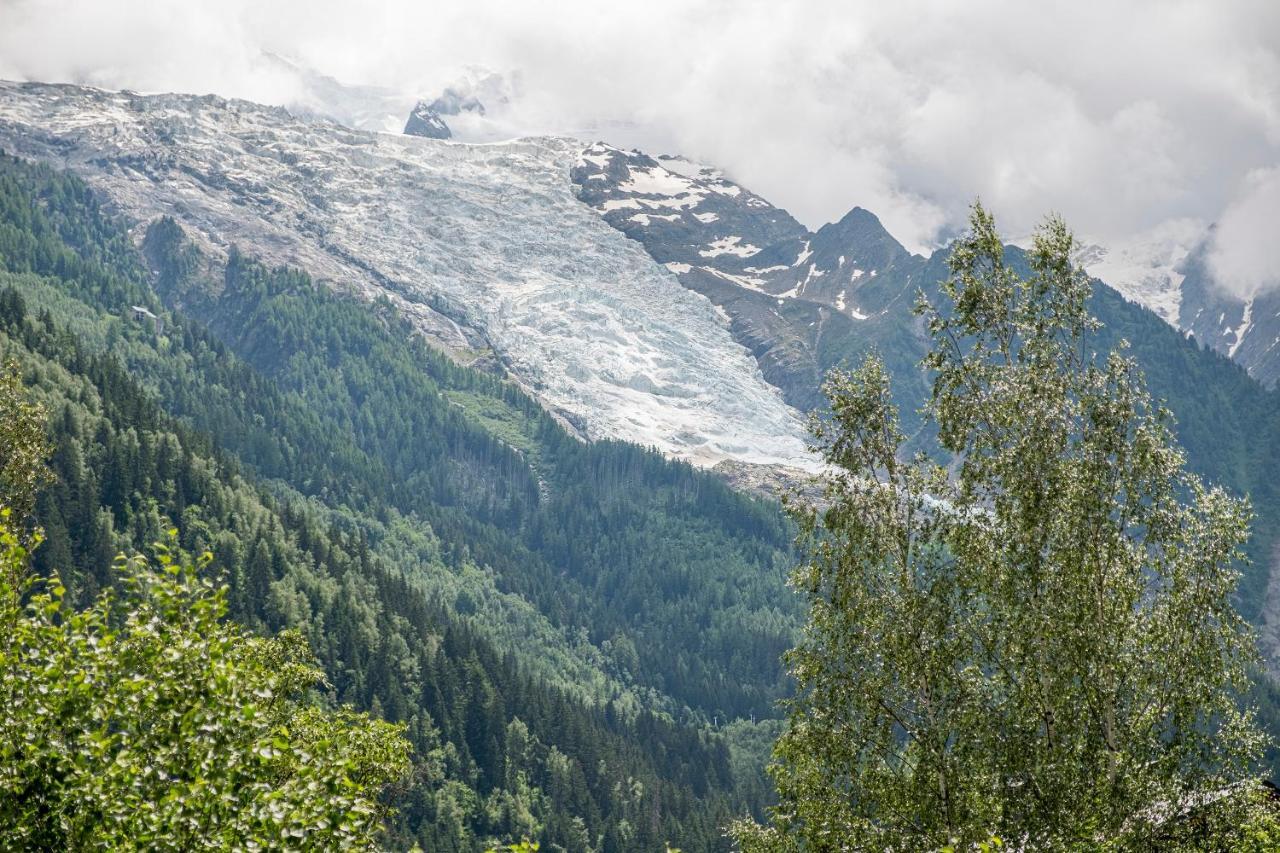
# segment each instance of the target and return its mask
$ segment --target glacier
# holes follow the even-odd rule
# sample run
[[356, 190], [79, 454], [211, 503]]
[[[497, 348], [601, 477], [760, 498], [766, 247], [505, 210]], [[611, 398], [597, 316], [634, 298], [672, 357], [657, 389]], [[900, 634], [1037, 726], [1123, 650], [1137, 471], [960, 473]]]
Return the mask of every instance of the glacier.
[[1091, 275], [1105, 282], [1131, 301], [1150, 309], [1175, 328], [1180, 328], [1179, 318], [1183, 299], [1182, 286], [1185, 276], [1181, 269], [1192, 249], [1204, 239], [1207, 227], [1203, 222], [1189, 219], [1174, 219], [1141, 233], [1106, 243], [1086, 238], [1077, 253], [1076, 261]]
[[47, 161], [78, 173], [141, 229], [158, 215], [172, 215], [205, 249], [224, 254], [233, 244], [274, 264], [296, 265], [330, 286], [374, 298], [384, 295], [427, 328], [459, 323], [480, 335], [515, 379], [589, 438], [623, 438], [705, 466], [729, 461], [813, 468], [802, 418], [764, 378], [753, 356], [732, 337], [722, 313], [578, 199], [569, 174], [587, 146], [578, 140], [551, 137], [473, 144], [355, 130], [323, 120], [300, 118], [283, 109], [210, 96], [142, 95], [66, 85], [0, 82], [0, 146], [16, 155]]

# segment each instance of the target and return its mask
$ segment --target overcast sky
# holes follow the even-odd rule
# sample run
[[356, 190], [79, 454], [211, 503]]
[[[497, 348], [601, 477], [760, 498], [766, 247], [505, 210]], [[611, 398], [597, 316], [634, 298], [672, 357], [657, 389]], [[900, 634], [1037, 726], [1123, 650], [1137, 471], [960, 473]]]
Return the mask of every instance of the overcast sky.
[[509, 118], [519, 132], [578, 131], [625, 143], [674, 150], [720, 165], [742, 182], [815, 227], [858, 205], [871, 209], [910, 247], [921, 250], [954, 233], [975, 194], [993, 207], [1007, 233], [1025, 234], [1048, 209], [1060, 212], [1076, 230], [1095, 239], [1120, 242], [1153, 229], [1186, 233], [1217, 221], [1216, 267], [1221, 281], [1242, 293], [1280, 284], [1280, 4], [1277, 0], [1031, 3], [1024, 0], [768, 2], [745, 0], [647, 0], [643, 3], [360, 0], [156, 0], [0, 0], [0, 78], [83, 82], [110, 88], [210, 92], [287, 105], [303, 97], [297, 79], [263, 58], [264, 51], [284, 55], [350, 84], [378, 85], [410, 96], [435, 94], [471, 65], [517, 76], [520, 94]]

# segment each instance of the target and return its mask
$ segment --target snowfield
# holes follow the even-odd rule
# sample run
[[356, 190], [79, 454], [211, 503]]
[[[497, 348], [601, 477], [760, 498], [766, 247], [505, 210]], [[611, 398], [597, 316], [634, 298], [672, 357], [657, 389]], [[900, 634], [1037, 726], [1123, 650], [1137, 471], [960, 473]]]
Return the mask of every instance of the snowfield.
[[291, 263], [340, 289], [354, 289], [369, 297], [385, 294], [425, 324], [442, 318], [424, 303], [439, 299], [446, 314], [481, 334], [518, 380], [590, 437], [628, 439], [707, 466], [723, 460], [811, 467], [801, 418], [763, 378], [753, 356], [731, 338], [724, 319], [707, 299], [680, 286], [673, 274], [576, 198], [569, 174], [586, 146], [557, 137], [475, 145], [367, 132], [298, 118], [281, 109], [211, 97], [114, 93], [72, 86], [1, 83], [0, 88], [0, 148], [74, 169], [141, 225], [162, 214], [173, 215], [204, 248], [223, 253], [233, 243], [271, 263]]
[[1185, 276], [1178, 270], [1193, 247], [1202, 240], [1206, 232], [1204, 223], [1192, 220], [1171, 220], [1151, 230], [1108, 246], [1086, 242], [1077, 253], [1077, 261], [1085, 267], [1089, 274], [1102, 280], [1132, 301], [1149, 308], [1174, 327], [1178, 328], [1182, 297], [1181, 286]]

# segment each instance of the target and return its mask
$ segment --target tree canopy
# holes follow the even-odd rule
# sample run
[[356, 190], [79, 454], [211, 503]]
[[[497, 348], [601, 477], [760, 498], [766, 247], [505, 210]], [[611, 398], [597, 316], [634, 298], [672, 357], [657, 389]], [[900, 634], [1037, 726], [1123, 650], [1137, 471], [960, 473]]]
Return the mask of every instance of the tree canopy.
[[1236, 702], [1256, 653], [1245, 624], [1230, 604], [1250, 518], [1249, 504], [1188, 474], [1165, 412], [1151, 401], [1137, 366], [1124, 349], [1096, 354], [1085, 340], [1096, 324], [1086, 309], [1090, 280], [1073, 263], [1073, 237], [1060, 219], [1049, 218], [1036, 235], [1026, 278], [1008, 265], [992, 216], [975, 205], [968, 235], [954, 246], [940, 304], [919, 301], [933, 344], [924, 365], [934, 380], [925, 414], [937, 428], [944, 459], [905, 455], [887, 372], [876, 357], [826, 383], [832, 412], [814, 428], [829, 469], [825, 509], [800, 511], [807, 558], [791, 579], [811, 607], [807, 628], [787, 659], [798, 684], [772, 770], [780, 798], [769, 829], [742, 823], [736, 833], [746, 849], [845, 849], [918, 850], [984, 844], [993, 836], [1030, 849], [1152, 845], [1190, 803], [1225, 808], [1260, 752], [1262, 737]]

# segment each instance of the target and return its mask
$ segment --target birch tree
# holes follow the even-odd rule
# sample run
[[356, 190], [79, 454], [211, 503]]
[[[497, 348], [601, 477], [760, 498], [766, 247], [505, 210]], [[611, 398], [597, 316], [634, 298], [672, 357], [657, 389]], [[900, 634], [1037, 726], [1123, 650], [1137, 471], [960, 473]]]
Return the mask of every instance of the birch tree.
[[1251, 716], [1236, 705], [1255, 654], [1250, 633], [1230, 604], [1251, 516], [1247, 501], [1206, 485], [1187, 471], [1168, 413], [1153, 401], [1128, 353], [1092, 351], [1088, 277], [1072, 264], [1073, 237], [1060, 219], [1048, 218], [1035, 236], [1025, 277], [1015, 270], [989, 213], [975, 205], [968, 234], [954, 246], [938, 304], [919, 298], [933, 346], [923, 365], [934, 381], [926, 415], [936, 427], [941, 454], [906, 456], [886, 370], [877, 358], [827, 380], [830, 414], [815, 425], [817, 444], [828, 464], [825, 509], [799, 512], [806, 558], [791, 580], [810, 605], [810, 622], [787, 660], [798, 686], [771, 770], [781, 799], [767, 828], [744, 822], [734, 832], [745, 849], [922, 850], [980, 845], [995, 837], [1028, 849], [1139, 848], [1161, 842], [1187, 809], [1245, 799], [1220, 796], [1245, 777], [1262, 744]]

